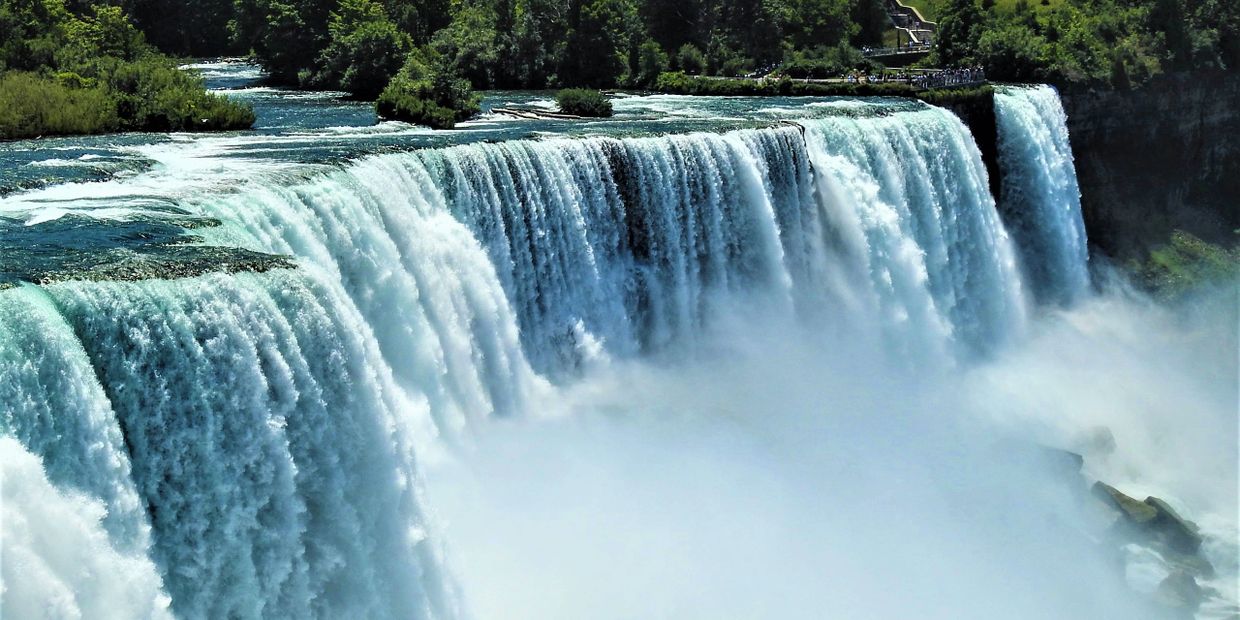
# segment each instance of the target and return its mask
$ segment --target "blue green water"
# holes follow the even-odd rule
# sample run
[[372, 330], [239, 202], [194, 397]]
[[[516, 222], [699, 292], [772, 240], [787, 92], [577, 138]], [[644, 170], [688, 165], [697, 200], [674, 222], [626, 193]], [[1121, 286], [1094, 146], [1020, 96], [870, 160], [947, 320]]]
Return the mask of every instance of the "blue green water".
[[344, 93], [288, 90], [264, 85], [262, 71], [245, 61], [222, 59], [187, 66], [202, 73], [208, 88], [252, 105], [258, 119], [251, 130], [219, 133], [136, 133], [56, 137], [0, 143], [0, 288], [24, 281], [42, 283], [67, 279], [137, 279], [159, 275], [191, 275], [210, 270], [260, 270], [286, 264], [283, 258], [204, 243], [202, 233], [219, 222], [189, 218], [185, 206], [205, 194], [224, 194], [311, 177], [367, 155], [476, 143], [564, 136], [624, 136], [726, 131], [831, 115], [867, 116], [920, 107], [920, 103], [896, 99], [702, 97], [628, 93], [614, 95], [615, 117], [595, 120], [529, 120], [492, 112], [496, 107], [555, 110], [552, 92], [485, 92], [479, 117], [441, 132], [405, 123], [379, 121], [370, 103], [352, 100]]
[[269, 163], [332, 163], [374, 153], [437, 147], [488, 140], [513, 140], [555, 135], [623, 135], [717, 131], [770, 124], [781, 120], [834, 114], [877, 113], [921, 104], [893, 99], [852, 100], [836, 98], [690, 97], [686, 96], [623, 94], [615, 98], [616, 116], [596, 121], [527, 120], [491, 113], [494, 108], [509, 107], [555, 109], [551, 92], [490, 91], [484, 94], [481, 116], [450, 131], [436, 131], [399, 122], [379, 122], [371, 103], [351, 100], [343, 93], [288, 90], [262, 85], [263, 74], [254, 66], [238, 60], [222, 60], [189, 65], [203, 74], [209, 88], [252, 105], [258, 118], [252, 130], [207, 134], [173, 133], [137, 133], [58, 137], [0, 143], [0, 197], [59, 184], [122, 179], [150, 171], [177, 157], [246, 159]]

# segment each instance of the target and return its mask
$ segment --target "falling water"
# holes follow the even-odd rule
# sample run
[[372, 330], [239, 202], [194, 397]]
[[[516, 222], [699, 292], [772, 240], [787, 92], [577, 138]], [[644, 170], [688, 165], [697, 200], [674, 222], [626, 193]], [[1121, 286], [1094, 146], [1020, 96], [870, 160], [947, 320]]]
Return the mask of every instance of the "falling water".
[[1048, 86], [1002, 87], [995, 92], [995, 108], [999, 131], [999, 148], [1003, 179], [1000, 206], [1019, 248], [1031, 286], [1040, 300], [1051, 303], [1067, 304], [1079, 299], [1089, 286], [1088, 254], [1079, 190], [1063, 107], [1055, 90]]
[[[0, 419], [5, 436], [5, 476], [23, 476], [41, 464], [47, 479], [5, 485], [6, 520], [36, 514], [16, 494], [41, 493], [103, 529], [77, 532], [115, 555], [131, 607], [89, 597], [88, 575], [48, 575], [83, 614], [156, 615], [169, 609], [179, 617], [281, 617], [452, 618], [463, 613], [423, 496], [418, 462], [488, 418], [529, 415], [535, 398], [607, 359], [690, 354], [714, 321], [733, 315], [854, 333], [893, 357], [950, 364], [991, 352], [1024, 330], [1027, 302], [1013, 247], [991, 196], [981, 156], [966, 126], [945, 110], [925, 106], [874, 114], [845, 114], [762, 129], [650, 137], [523, 140], [378, 155], [304, 175], [283, 176], [182, 201], [180, 208], [223, 221], [206, 241], [294, 257], [298, 269], [131, 282], [71, 282], [0, 290]], [[1062, 115], [1052, 90], [1009, 90], [998, 96], [1005, 169], [1005, 210], [1017, 211], [1015, 240], [1037, 289], [1067, 300], [1085, 286], [1083, 236]], [[18, 574], [8, 555], [49, 553], [5, 525], [5, 588], [23, 588], [34, 576]]]

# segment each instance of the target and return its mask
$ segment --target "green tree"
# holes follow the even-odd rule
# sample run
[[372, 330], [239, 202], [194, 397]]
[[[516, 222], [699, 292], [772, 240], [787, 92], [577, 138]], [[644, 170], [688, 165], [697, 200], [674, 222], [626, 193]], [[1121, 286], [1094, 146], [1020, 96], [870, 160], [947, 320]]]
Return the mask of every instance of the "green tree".
[[450, 25], [435, 35], [431, 45], [452, 67], [452, 72], [469, 80], [475, 88], [489, 88], [494, 86], [497, 66], [500, 62], [500, 51], [498, 46], [496, 26], [496, 15], [492, 7], [480, 3], [461, 6]]
[[832, 47], [843, 41], [847, 41], [860, 29], [851, 19], [851, 5], [849, 0], [784, 0], [781, 10], [783, 29], [787, 42], [795, 49], [807, 49], [819, 46]]
[[695, 46], [691, 44], [685, 44], [678, 49], [676, 56], [676, 69], [690, 75], [700, 75], [706, 73], [707, 61], [705, 55]]
[[318, 61], [322, 68], [313, 80], [314, 84], [341, 88], [360, 98], [373, 99], [383, 90], [391, 78], [400, 69], [411, 46], [410, 36], [398, 30], [388, 18], [382, 6], [372, 0], [341, 0], [338, 10], [331, 14], [328, 29], [332, 40], [320, 55]]
[[471, 89], [468, 81], [453, 73], [451, 63], [429, 47], [423, 47], [410, 54], [405, 64], [376, 100], [376, 111], [381, 118], [407, 121], [436, 128], [451, 128], [458, 122], [469, 118], [479, 112], [479, 98]]
[[1046, 60], [1043, 56], [1046, 49], [1045, 40], [1021, 25], [1014, 23], [986, 30], [980, 37], [977, 51], [973, 55], [976, 61], [983, 65], [992, 79], [1020, 82], [1034, 82], [1045, 78]]
[[569, 31], [560, 64], [559, 79], [562, 84], [573, 86], [608, 87], [616, 85], [626, 67], [625, 48], [628, 38], [625, 29], [632, 6], [623, 0], [571, 0], [569, 15]]
[[667, 70], [669, 65], [668, 56], [657, 42], [649, 39], [639, 47], [638, 69], [634, 76], [633, 83], [637, 87], [648, 88], [653, 87], [659, 75]]
[[979, 42], [984, 24], [984, 17], [975, 0], [950, 0], [942, 10], [936, 37], [936, 51], [939, 62], [945, 66], [970, 62]]

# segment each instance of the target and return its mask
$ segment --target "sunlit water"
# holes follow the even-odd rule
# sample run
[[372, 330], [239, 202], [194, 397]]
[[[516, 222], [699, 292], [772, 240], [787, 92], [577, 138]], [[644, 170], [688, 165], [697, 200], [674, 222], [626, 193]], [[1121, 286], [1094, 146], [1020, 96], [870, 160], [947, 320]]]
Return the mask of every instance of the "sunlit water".
[[6, 617], [725, 618], [1043, 618], [1160, 617], [1150, 599], [1170, 568], [1153, 552], [1105, 545], [1107, 516], [1037, 445], [1082, 453], [1086, 478], [1165, 498], [1202, 527], [1216, 573], [1202, 617], [1236, 613], [1236, 316], [1230, 293], [1205, 293], [1192, 307], [1160, 308], [1090, 267], [1062, 110], [1050, 88], [1005, 89], [997, 98], [1006, 193], [996, 205], [970, 131], [949, 112], [912, 101], [619, 96], [613, 120], [529, 122], [488, 113], [496, 106], [552, 107], [548, 93], [488, 93], [482, 117], [445, 133], [375, 120], [371, 106], [330, 93], [289, 92], [258, 85], [261, 73], [238, 61], [195, 64], [213, 87], [255, 105], [255, 129], [225, 134], [129, 134], [0, 144], [0, 277], [0, 470], [3, 474], [3, 612]]

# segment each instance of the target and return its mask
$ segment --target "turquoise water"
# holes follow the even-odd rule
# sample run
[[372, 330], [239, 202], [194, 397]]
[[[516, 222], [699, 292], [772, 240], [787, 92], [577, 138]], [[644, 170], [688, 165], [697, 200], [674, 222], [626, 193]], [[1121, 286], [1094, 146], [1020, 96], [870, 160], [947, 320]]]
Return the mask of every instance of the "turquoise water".
[[[552, 92], [487, 92], [481, 116], [446, 132], [399, 122], [379, 122], [370, 103], [349, 100], [345, 93], [284, 90], [264, 85], [261, 70], [242, 61], [225, 59], [188, 65], [202, 73], [209, 88], [253, 105], [258, 120], [250, 131], [218, 133], [138, 133], [61, 137], [0, 143], [0, 225], [6, 233], [0, 257], [0, 287], [24, 280], [38, 283], [78, 277], [94, 279], [136, 279], [160, 273], [190, 275], [213, 269], [261, 269], [281, 263], [277, 256], [202, 244], [201, 230], [215, 227], [219, 221], [186, 221], [186, 206], [207, 194], [227, 194], [247, 186], [307, 179], [369, 155], [422, 150], [475, 143], [573, 136], [628, 137], [765, 127], [796, 119], [838, 116], [870, 116], [926, 108], [922, 104], [898, 99], [778, 98], [709, 98], [678, 96], [623, 94], [616, 97], [614, 118], [589, 121], [527, 120], [490, 112], [501, 106], [555, 110]], [[69, 222], [48, 222], [68, 212], [76, 216]], [[148, 235], [150, 226], [161, 226], [159, 234]]]

